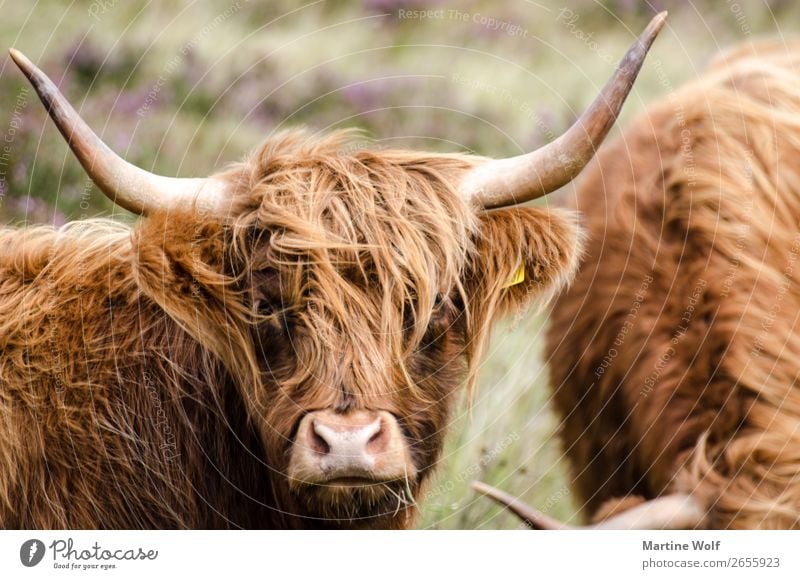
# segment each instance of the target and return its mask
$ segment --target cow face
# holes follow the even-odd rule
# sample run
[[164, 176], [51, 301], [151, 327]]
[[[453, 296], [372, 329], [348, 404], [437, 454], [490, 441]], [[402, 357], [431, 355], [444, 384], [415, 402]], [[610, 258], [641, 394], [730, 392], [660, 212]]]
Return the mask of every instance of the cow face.
[[138, 226], [135, 236], [137, 279], [140, 288], [225, 364], [264, 450], [264, 483], [272, 486], [280, 511], [302, 519], [302, 526], [369, 527], [405, 527], [411, 523], [422, 486], [438, 460], [452, 407], [462, 384], [472, 385], [493, 320], [505, 313], [545, 301], [571, 277], [580, 253], [579, 231], [569, 214], [538, 208], [512, 208], [485, 213], [466, 201], [455, 186], [477, 161], [465, 155], [428, 155], [405, 151], [347, 151], [347, 133], [312, 139], [294, 131], [272, 139], [246, 161], [226, 173], [232, 217], [223, 222], [201, 211], [154, 212]]
[[[486, 340], [490, 322], [506, 310], [548, 295], [569, 278], [578, 258], [577, 228], [562, 214], [535, 209], [514, 209], [485, 214], [467, 204], [454, 186], [475, 161], [465, 156], [434, 156], [402, 151], [348, 151], [346, 134], [311, 140], [293, 132], [274, 138], [226, 177], [240, 187], [230, 193], [240, 214], [227, 228], [233, 237], [226, 244], [236, 248], [251, 320], [252, 345], [260, 373], [252, 392], [243, 392], [264, 441], [270, 467], [280, 474], [284, 508], [331, 525], [405, 526], [422, 483], [437, 461], [457, 387], [468, 380]], [[525, 279], [509, 285], [521, 267]]]

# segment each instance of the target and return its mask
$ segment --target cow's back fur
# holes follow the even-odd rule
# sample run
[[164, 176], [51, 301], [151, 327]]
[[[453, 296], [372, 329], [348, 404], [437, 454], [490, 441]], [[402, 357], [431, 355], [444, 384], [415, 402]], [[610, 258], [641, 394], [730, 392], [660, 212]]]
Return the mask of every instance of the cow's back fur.
[[783, 528], [800, 526], [800, 388], [796, 383], [800, 369], [800, 163], [800, 47], [776, 43], [745, 48], [717, 59], [705, 76], [664, 99], [633, 123], [623, 136], [604, 148], [579, 182], [577, 203], [588, 229], [587, 255], [573, 287], [556, 302], [547, 339], [555, 403], [563, 418], [563, 444], [572, 464], [577, 488], [590, 516], [606, 501], [635, 494], [647, 498], [669, 491], [693, 492], [709, 504], [711, 514], [707, 524], [719, 528]]

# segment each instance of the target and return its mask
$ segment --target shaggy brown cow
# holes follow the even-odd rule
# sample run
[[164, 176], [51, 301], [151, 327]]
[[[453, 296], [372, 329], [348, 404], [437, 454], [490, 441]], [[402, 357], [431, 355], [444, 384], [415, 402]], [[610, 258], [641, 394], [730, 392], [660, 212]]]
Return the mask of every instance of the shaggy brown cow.
[[[602, 149], [578, 186], [577, 207], [584, 213], [589, 235], [588, 250], [573, 287], [556, 302], [550, 322], [547, 347], [556, 407], [563, 418], [563, 445], [571, 463], [577, 495], [588, 514], [608, 527], [800, 528], [800, 299], [800, 163], [800, 44], [752, 45], [720, 57], [703, 77], [651, 108], [620, 139]], [[514, 508], [536, 526], [561, 526], [517, 503]]]
[[[437, 461], [457, 385], [471, 382], [493, 318], [530, 299], [545, 300], [571, 277], [578, 261], [579, 238], [570, 213], [523, 207], [486, 212], [540, 196], [570, 180], [585, 164], [612, 124], [664, 17], [657, 18], [633, 46], [598, 99], [573, 128], [545, 148], [516, 158], [496, 161], [459, 154], [439, 155], [402, 151], [347, 150], [348, 132], [313, 140], [296, 131], [271, 138], [244, 161], [209, 179], [172, 179], [149, 174], [119, 159], [96, 137], [42, 72], [15, 50], [11, 55], [32, 83], [75, 154], [100, 189], [121, 206], [146, 216], [133, 227], [93, 219], [59, 228], [0, 229], [0, 525], [7, 528], [406, 527], [413, 522], [415, 497]], [[508, 281], [521, 266], [526, 280], [509, 288]]]

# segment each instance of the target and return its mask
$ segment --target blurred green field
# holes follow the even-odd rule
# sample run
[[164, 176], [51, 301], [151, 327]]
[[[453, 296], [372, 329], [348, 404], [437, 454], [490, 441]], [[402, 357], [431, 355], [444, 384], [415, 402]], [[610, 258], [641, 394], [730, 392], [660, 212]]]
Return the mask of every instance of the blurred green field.
[[[622, 114], [622, 125], [648, 103], [697, 75], [717, 50], [762, 37], [792, 37], [800, 27], [800, 6], [792, 0], [769, 1], [552, 1], [324, 0], [312, 2], [221, 0], [188, 3], [105, 0], [64, 2], [49, 1], [4, 3], [0, 29], [0, 47], [17, 47], [46, 70], [112, 148], [136, 164], [166, 175], [204, 176], [237, 159], [276, 130], [302, 124], [317, 132], [342, 127], [362, 127], [374, 140], [373, 146], [475, 152], [496, 157], [519, 153], [550, 141], [572, 122], [610, 74], [619, 56], [657, 10], [670, 9], [670, 17]], [[423, 501], [420, 528], [515, 528], [518, 521], [469, 490], [469, 482], [477, 478], [499, 486], [558, 518], [579, 520], [556, 436], [557, 420], [548, 408], [547, 373], [541, 350], [545, 312], [500, 323], [483, 369], [480, 387], [473, 405], [461, 404], [437, 475]], [[6, 57], [0, 66], [0, 223], [60, 223], [105, 214], [128, 220], [133, 217], [113, 206], [90, 184], [11, 61]], [[569, 187], [547, 199], [548, 204], [564, 202], [573, 191]]]

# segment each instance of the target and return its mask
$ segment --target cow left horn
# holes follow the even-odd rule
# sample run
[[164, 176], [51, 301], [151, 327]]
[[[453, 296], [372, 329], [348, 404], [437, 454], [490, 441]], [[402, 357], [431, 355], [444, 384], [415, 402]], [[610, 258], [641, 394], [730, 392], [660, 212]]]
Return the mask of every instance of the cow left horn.
[[662, 12], [653, 18], [645, 30], [628, 50], [614, 74], [582, 116], [559, 138], [533, 152], [505, 159], [490, 160], [476, 167], [465, 176], [459, 188], [463, 196], [477, 206], [488, 209], [514, 205], [535, 199], [559, 188], [574, 179], [591, 159], [613, 125], [626, 98], [632, 87], [648, 51], [665, 22], [667, 12]]
[[213, 178], [173, 178], [156, 175], [130, 164], [107, 147], [82, 119], [51, 80], [22, 53], [12, 48], [9, 54], [31, 83], [54, 122], [88, 175], [104, 194], [121, 207], [140, 215], [145, 215], [157, 210], [169, 210], [178, 207], [195, 207], [199, 210], [218, 213], [223, 207], [225, 185], [221, 181]]
[[507, 493], [479, 481], [473, 481], [472, 488], [504, 506], [524, 521], [526, 525], [533, 529], [544, 530], [574, 530], [578, 529], [601, 530], [639, 530], [692, 529], [702, 524], [706, 516], [706, 512], [694, 497], [689, 495], [679, 494], [667, 495], [650, 500], [600, 522], [586, 526], [573, 526], [562, 523], [527, 505]]

